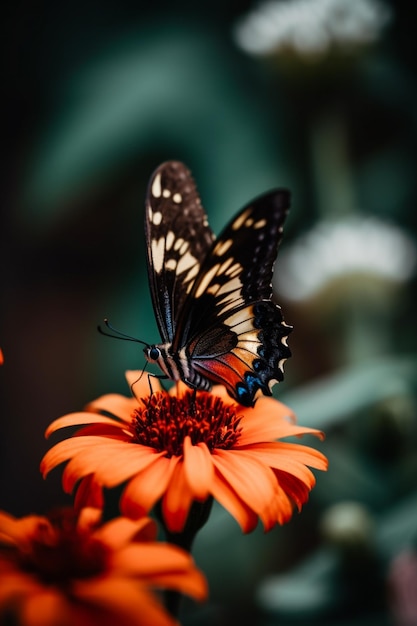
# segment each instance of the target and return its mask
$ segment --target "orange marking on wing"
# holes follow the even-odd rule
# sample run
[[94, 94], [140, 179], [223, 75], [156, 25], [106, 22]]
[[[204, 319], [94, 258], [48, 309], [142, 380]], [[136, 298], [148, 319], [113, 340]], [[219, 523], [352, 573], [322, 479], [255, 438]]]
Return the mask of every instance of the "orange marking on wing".
[[[239, 382], [243, 380], [242, 374], [244, 373], [245, 369], [243, 367], [243, 372], [237, 371], [233, 363], [223, 362], [223, 358], [217, 358], [204, 361], [199, 360], [198, 363], [194, 363], [194, 367], [204, 375], [208, 376], [212, 381], [228, 386], [234, 387]], [[241, 363], [236, 359], [237, 364]]]
[[244, 374], [248, 371], [252, 370], [252, 363], [256, 356], [252, 353], [248, 353], [248, 351], [237, 348], [224, 355], [220, 355], [215, 358], [204, 360], [199, 359], [194, 364], [195, 368], [205, 375], [209, 374], [209, 378], [230, 387], [235, 387], [236, 384], [244, 380]]

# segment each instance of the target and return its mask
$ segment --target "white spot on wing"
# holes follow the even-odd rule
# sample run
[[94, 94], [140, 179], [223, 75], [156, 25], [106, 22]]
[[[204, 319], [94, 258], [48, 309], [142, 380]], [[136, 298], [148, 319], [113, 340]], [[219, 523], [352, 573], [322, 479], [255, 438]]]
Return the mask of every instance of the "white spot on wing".
[[220, 285], [216, 283], [207, 288], [207, 293], [214, 294], [212, 295], [216, 295], [220, 287]]
[[165, 264], [165, 268], [168, 270], [173, 270], [175, 271], [177, 266], [177, 262], [175, 259], [171, 258], [172, 259], [168, 259]]
[[218, 256], [223, 256], [228, 249], [232, 246], [233, 242], [230, 238], [222, 243], [219, 242], [215, 247], [214, 249], [214, 253]]
[[233, 278], [237, 276], [241, 273], [242, 269], [241, 265], [238, 263], [234, 263], [234, 265], [233, 265], [225, 272], [228, 277]]
[[157, 226], [161, 223], [162, 219], [162, 213], [160, 212], [154, 212], [152, 216], [152, 223]]
[[166, 239], [166, 249], [169, 250], [171, 249], [175, 240], [175, 236], [173, 232], [171, 231], [170, 230], [167, 234]]
[[231, 309], [233, 309], [236, 307], [237, 301], [236, 299], [231, 299], [233, 300], [229, 303], [228, 299], [226, 299], [225, 302], [225, 304], [221, 303], [219, 304], [222, 304], [222, 307], [219, 313], [219, 315], [223, 315], [226, 312]]
[[232, 225], [233, 230], [238, 230], [249, 217], [252, 210], [248, 209], [247, 210], [243, 212], [240, 216], [238, 216]]
[[285, 363], [287, 359], [285, 358], [281, 359], [278, 363], [278, 367], [281, 371], [282, 373], [284, 370], [284, 363]]
[[220, 266], [219, 270], [219, 274], [223, 274], [223, 273], [227, 274], [227, 270], [229, 267], [233, 262], [233, 258], [231, 257], [230, 257]]
[[189, 243], [186, 241], [182, 240], [183, 242], [179, 250], [180, 255], [181, 254], [185, 254], [189, 247]]
[[180, 258], [177, 264], [177, 273], [180, 274], [188, 270], [197, 264], [197, 272], [199, 268], [196, 258], [193, 255], [188, 252]]
[[[248, 318], [248, 315], [252, 315], [252, 311], [246, 308], [238, 311], [226, 319], [225, 322], [228, 326], [232, 328], [238, 324], [241, 324], [242, 322], [251, 321], [252, 318]], [[251, 329], [253, 326], [251, 323]]]
[[196, 291], [196, 297], [199, 297], [204, 294], [211, 281], [217, 273], [219, 268], [219, 264], [215, 264], [204, 276]]
[[256, 343], [257, 345], [261, 345], [261, 343], [258, 338], [258, 332], [260, 332], [256, 329], [251, 329], [250, 331], [244, 332], [240, 332], [238, 333], [239, 341], [239, 345], [241, 341], [242, 342], [246, 344], [249, 343]]
[[160, 240], [153, 240], [151, 244], [153, 265], [155, 272], [159, 273], [162, 271], [164, 259], [165, 242], [163, 238], [158, 239]]
[[242, 284], [239, 278], [233, 278], [233, 279], [224, 284], [218, 291], [218, 295], [219, 295], [239, 290], [240, 291]]
[[[244, 333], [254, 333], [254, 336], [257, 336], [258, 331], [253, 327], [252, 319], [247, 319], [246, 317], [240, 321], [235, 322], [231, 327], [235, 333], [239, 336]], [[235, 314], [233, 317], [239, 316], [239, 314]], [[228, 320], [225, 321], [228, 323]]]
[[261, 343], [253, 339], [249, 339], [248, 341], [241, 341], [239, 340], [237, 345], [240, 350], [248, 352], [252, 357], [257, 354], [257, 348], [260, 344]]
[[163, 197], [167, 198], [171, 196], [171, 191], [169, 189], [165, 188], [166, 189], [163, 189], [162, 193]]
[[[199, 271], [200, 267], [198, 263], [196, 263], [189, 271], [184, 279], [184, 282], [188, 282], [195, 278]], [[187, 287], [187, 293], [189, 293], [193, 285], [192, 281]]]
[[157, 198], [161, 197], [161, 173], [158, 173], [155, 177], [153, 182], [152, 185], [151, 191], [153, 196]]
[[182, 201], [182, 195], [179, 193], [175, 193], [173, 196], [173, 201], [178, 204], [179, 203]]

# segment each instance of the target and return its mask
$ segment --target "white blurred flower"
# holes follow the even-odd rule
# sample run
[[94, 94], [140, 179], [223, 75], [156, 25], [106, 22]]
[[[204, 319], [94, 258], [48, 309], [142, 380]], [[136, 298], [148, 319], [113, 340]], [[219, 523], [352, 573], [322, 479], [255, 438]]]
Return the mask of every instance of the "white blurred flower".
[[375, 524], [371, 514], [365, 505], [355, 501], [342, 501], [334, 504], [326, 510], [321, 520], [321, 531], [326, 541], [331, 544], [344, 548], [361, 547], [365, 549], [372, 543], [372, 539], [375, 534]]
[[340, 48], [353, 47], [373, 42], [377, 39], [382, 29], [392, 17], [388, 7], [379, 0], [266, 0], [237, 23], [234, 32], [235, 41], [246, 52], [256, 55], [266, 55], [281, 51], [291, 50], [301, 56], [321, 56], [333, 45]]
[[393, 283], [401, 283], [412, 277], [417, 265], [417, 250], [413, 240], [397, 227], [374, 217], [361, 217], [353, 216], [347, 219], [331, 222], [321, 222], [312, 230], [298, 239], [289, 249], [281, 251], [274, 279], [277, 292], [292, 301], [300, 301], [312, 298], [319, 292], [344, 277], [361, 275], [372, 276]]

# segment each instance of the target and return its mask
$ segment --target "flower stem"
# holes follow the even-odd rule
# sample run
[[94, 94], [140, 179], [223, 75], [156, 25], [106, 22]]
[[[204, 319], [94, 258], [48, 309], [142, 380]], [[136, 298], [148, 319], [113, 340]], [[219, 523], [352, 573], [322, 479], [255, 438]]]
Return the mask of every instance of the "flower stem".
[[[180, 532], [172, 532], [168, 529], [162, 513], [161, 501], [157, 504], [155, 512], [164, 529], [166, 540], [171, 543], [191, 553], [193, 543], [198, 531], [204, 526], [208, 519], [212, 508], [213, 498], [211, 496], [203, 502], [194, 501], [192, 505], [183, 530]], [[167, 609], [173, 617], [178, 617], [182, 595], [176, 591], [165, 591], [165, 605]]]
[[[211, 496], [203, 502], [194, 501], [192, 505], [183, 530], [180, 532], [171, 532], [167, 527], [163, 519], [160, 518], [164, 528], [166, 539], [171, 543], [180, 547], [189, 552], [191, 552], [192, 546], [193, 543], [198, 531], [204, 526], [208, 519], [212, 508], [213, 498]], [[160, 515], [158, 511], [158, 516]]]

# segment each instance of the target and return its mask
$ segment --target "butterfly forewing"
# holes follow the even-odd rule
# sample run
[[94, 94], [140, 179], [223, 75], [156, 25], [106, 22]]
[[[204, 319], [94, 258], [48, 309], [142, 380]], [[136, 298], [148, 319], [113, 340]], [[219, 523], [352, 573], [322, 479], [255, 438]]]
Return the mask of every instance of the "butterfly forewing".
[[[225, 228], [202, 264], [200, 272], [193, 286], [192, 295], [199, 296], [206, 292], [213, 294], [219, 302], [224, 300], [227, 293], [238, 292], [245, 302], [271, 298], [272, 292], [271, 283], [274, 263], [277, 255], [277, 249], [282, 236], [283, 225], [289, 208], [289, 193], [285, 190], [276, 190], [259, 197], [246, 206]], [[217, 307], [216, 316], [222, 313]]]
[[177, 331], [177, 323], [188, 294], [199, 272], [201, 263], [211, 247], [214, 237], [210, 228], [193, 179], [188, 169], [180, 162], [171, 161], [163, 164], [155, 171], [149, 183], [146, 206], [145, 227], [149, 281], [153, 305], [160, 333], [164, 343], [172, 342]]

